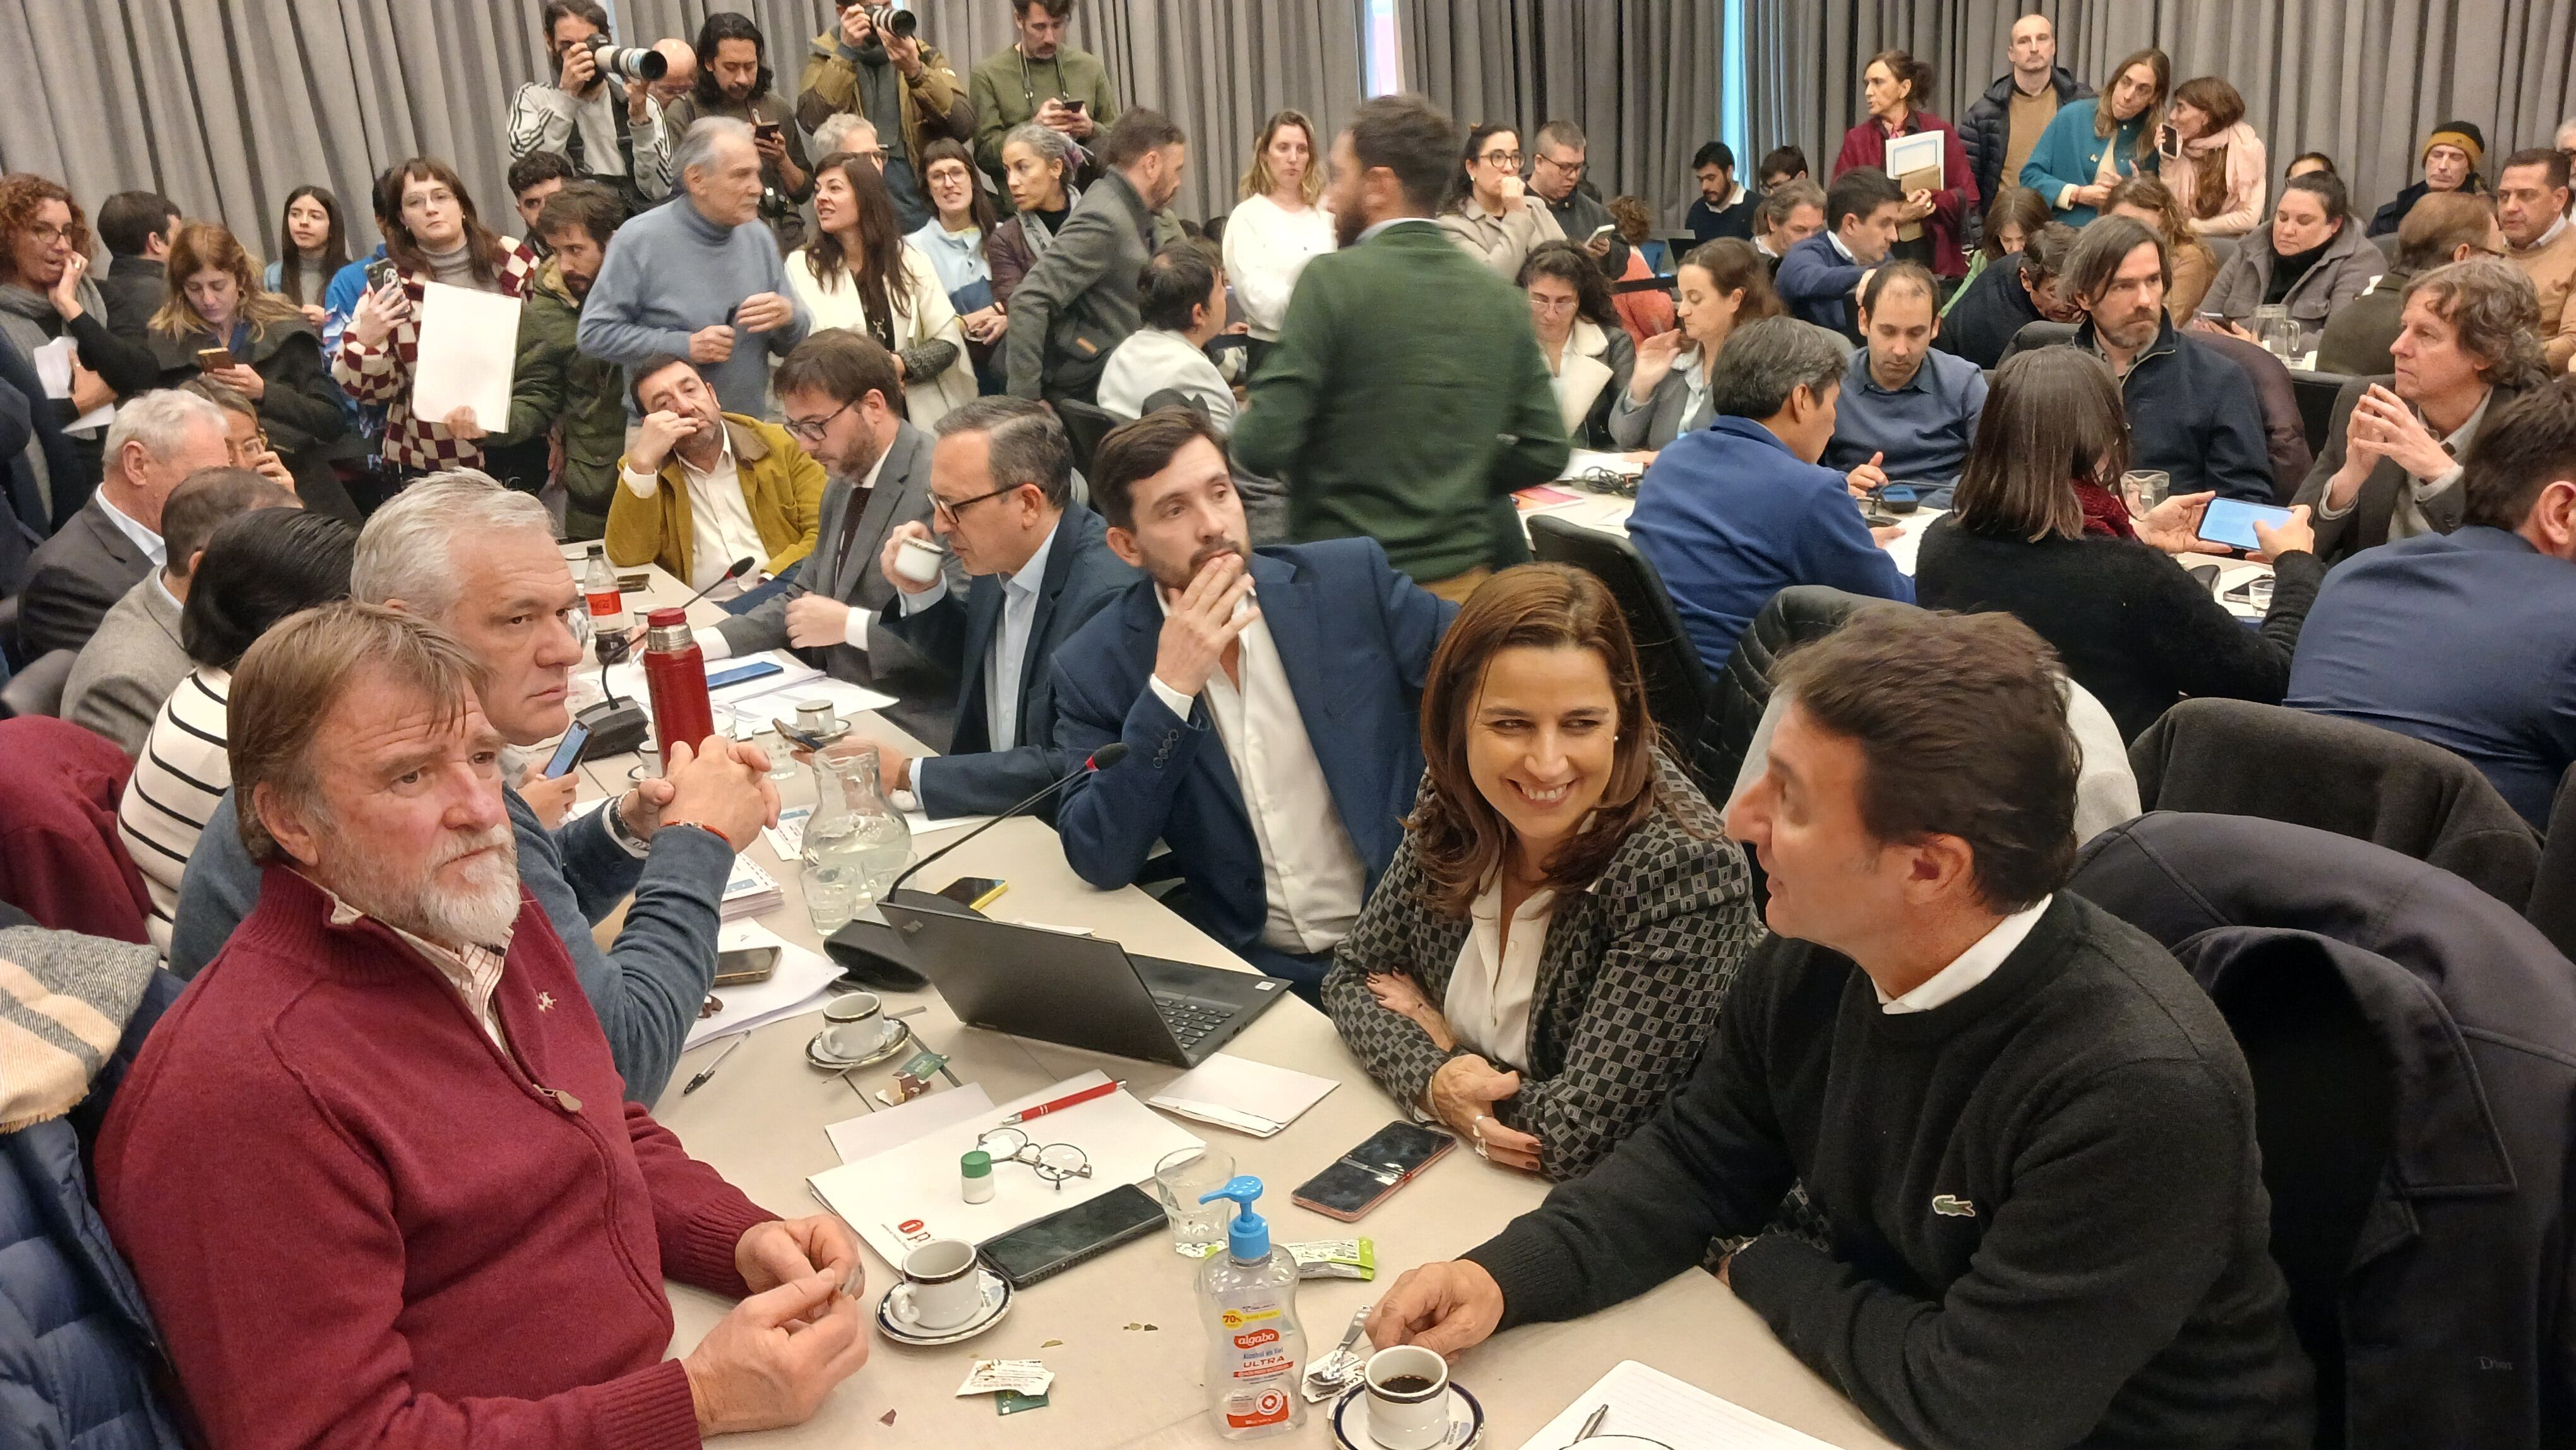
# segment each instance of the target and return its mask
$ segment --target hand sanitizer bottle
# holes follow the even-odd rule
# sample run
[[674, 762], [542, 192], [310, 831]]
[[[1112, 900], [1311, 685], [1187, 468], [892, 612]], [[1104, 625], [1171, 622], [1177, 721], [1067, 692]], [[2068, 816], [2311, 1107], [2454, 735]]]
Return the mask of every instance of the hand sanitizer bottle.
[[1237, 1204], [1225, 1252], [1210, 1256], [1200, 1270], [1199, 1289], [1210, 1338], [1207, 1384], [1218, 1434], [1229, 1440], [1250, 1440], [1288, 1433], [1302, 1425], [1306, 1408], [1297, 1390], [1307, 1351], [1296, 1313], [1297, 1266], [1290, 1252], [1272, 1246], [1266, 1221], [1253, 1210], [1264, 1186], [1256, 1176], [1237, 1176], [1199, 1201], [1230, 1198]]

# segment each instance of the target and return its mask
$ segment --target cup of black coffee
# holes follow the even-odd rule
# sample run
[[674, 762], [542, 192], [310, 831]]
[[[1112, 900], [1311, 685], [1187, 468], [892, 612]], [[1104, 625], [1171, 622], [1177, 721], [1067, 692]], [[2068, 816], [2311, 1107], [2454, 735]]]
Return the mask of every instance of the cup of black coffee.
[[1447, 1364], [1438, 1353], [1418, 1346], [1398, 1346], [1378, 1351], [1368, 1361], [1364, 1374], [1369, 1400], [1367, 1426], [1368, 1437], [1385, 1450], [1430, 1450], [1446, 1441], [1450, 1425]]

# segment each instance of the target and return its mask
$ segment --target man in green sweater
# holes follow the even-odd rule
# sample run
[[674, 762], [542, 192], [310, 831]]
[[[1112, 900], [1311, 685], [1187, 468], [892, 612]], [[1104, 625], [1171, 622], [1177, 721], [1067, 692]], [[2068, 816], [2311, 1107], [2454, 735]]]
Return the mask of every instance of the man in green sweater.
[[617, 463], [624, 450], [626, 423], [622, 369], [582, 353], [577, 342], [579, 316], [626, 210], [617, 194], [598, 184], [575, 181], [547, 198], [532, 230], [547, 243], [551, 253], [525, 299], [521, 316], [511, 410], [506, 430], [485, 442], [486, 452], [547, 439], [555, 467], [550, 470], [566, 490], [565, 537], [577, 541], [602, 539], [618, 480]]
[[1299, 279], [1273, 350], [1255, 378], [1233, 439], [1234, 461], [1248, 471], [1288, 482], [1291, 538], [1299, 542], [1356, 535], [1376, 538], [1394, 564], [1434, 594], [1461, 601], [1493, 570], [1529, 557], [1510, 493], [1560, 474], [1570, 448], [1525, 298], [1443, 236], [1431, 218], [1461, 149], [1456, 124], [1419, 96], [1394, 96], [1366, 102], [1333, 145], [1330, 195], [1342, 250], [1314, 258]]
[[[980, 60], [969, 72], [968, 89], [975, 117], [975, 152], [978, 162], [999, 185], [1005, 177], [1000, 154], [1003, 137], [1015, 126], [1032, 120], [1059, 132], [1096, 154], [1095, 136], [1106, 131], [1120, 115], [1119, 99], [1100, 58], [1064, 43], [1075, 0], [1012, 0], [1016, 43]], [[1081, 172], [1085, 182], [1097, 174], [1097, 160], [1087, 160]]]
[[[1738, 973], [1696, 1074], [1606, 1160], [1459, 1260], [1409, 1272], [1381, 1299], [1367, 1328], [1374, 1344], [1415, 1343], [1454, 1355], [1502, 1328], [1584, 1315], [1699, 1267], [1712, 1242], [1756, 1235], [1724, 1259], [1718, 1275], [1785, 1343], [1898, 1443], [1920, 1447], [2288, 1450], [2313, 1443], [2312, 1384], [2273, 1259], [2249, 1071], [2216, 1005], [2155, 940], [2067, 891], [2078, 758], [2054, 653], [2010, 614], [1942, 615], [1878, 604], [1780, 667], [1787, 700], [1765, 771], [1728, 809], [1729, 832], [1752, 845], [1769, 876], [1771, 938]], [[1801, 1181], [1824, 1228], [1821, 1242], [1767, 1229], [1788, 1187]]]

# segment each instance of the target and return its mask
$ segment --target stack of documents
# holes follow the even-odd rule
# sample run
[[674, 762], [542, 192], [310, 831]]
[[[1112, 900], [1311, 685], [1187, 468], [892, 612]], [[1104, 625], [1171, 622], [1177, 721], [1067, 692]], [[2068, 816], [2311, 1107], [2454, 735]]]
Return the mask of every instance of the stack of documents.
[[720, 920], [727, 922], [763, 915], [783, 905], [784, 897], [779, 882], [747, 854], [738, 854], [721, 899]]

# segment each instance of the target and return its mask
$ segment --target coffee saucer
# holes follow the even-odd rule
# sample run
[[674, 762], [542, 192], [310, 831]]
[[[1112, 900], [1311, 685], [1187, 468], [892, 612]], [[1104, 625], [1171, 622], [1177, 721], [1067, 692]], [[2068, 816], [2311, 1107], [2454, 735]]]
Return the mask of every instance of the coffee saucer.
[[[1364, 1381], [1345, 1393], [1333, 1406], [1331, 1425], [1335, 1443], [1344, 1450], [1385, 1450], [1369, 1433], [1370, 1398]], [[1479, 1442], [1485, 1423], [1484, 1411], [1473, 1395], [1453, 1381], [1448, 1388], [1449, 1427], [1446, 1437], [1438, 1443], [1442, 1450], [1468, 1450]]]
[[822, 1033], [818, 1031], [806, 1046], [806, 1055], [810, 1065], [822, 1071], [837, 1073], [874, 1065], [886, 1061], [911, 1043], [911, 1035], [908, 1023], [896, 1020], [881, 1046], [857, 1059], [842, 1059], [835, 1056], [825, 1047]]
[[1006, 1315], [1012, 1299], [1012, 1288], [1001, 1276], [979, 1266], [977, 1272], [982, 1293], [982, 1305], [966, 1322], [948, 1329], [930, 1330], [913, 1323], [910, 1303], [911, 1285], [899, 1280], [884, 1295], [875, 1314], [880, 1331], [898, 1343], [923, 1347], [941, 1346], [968, 1340], [990, 1329]]

